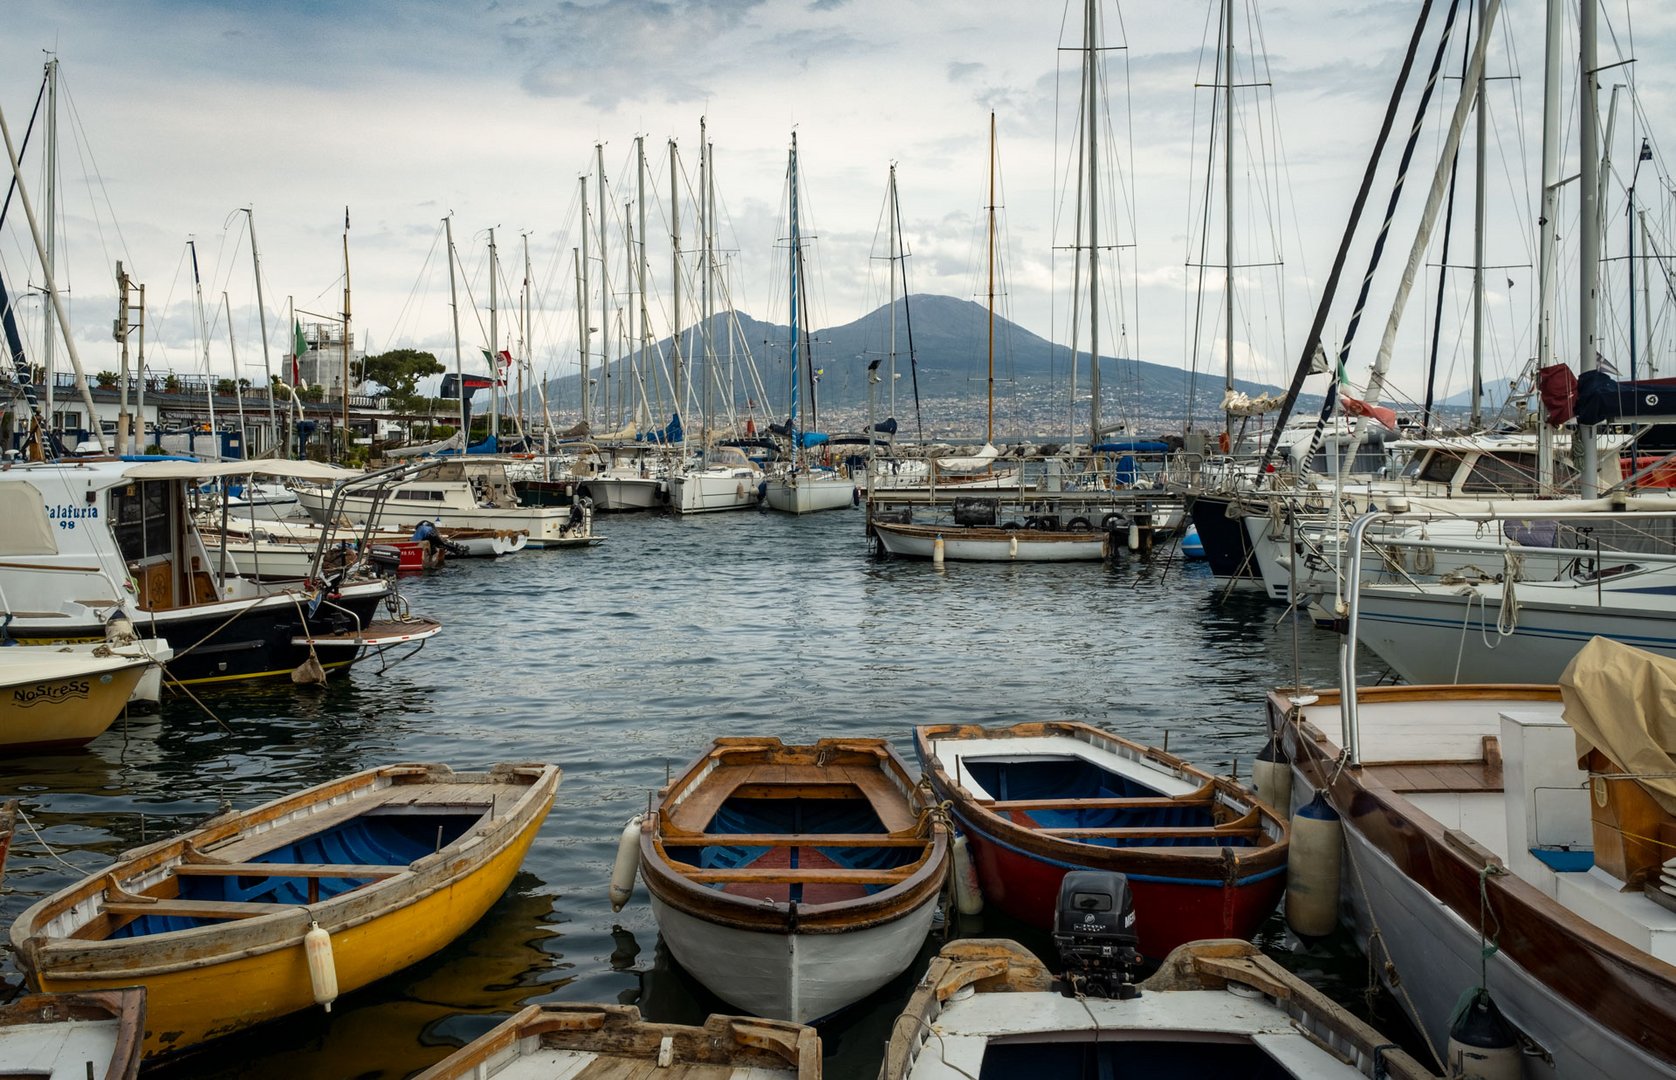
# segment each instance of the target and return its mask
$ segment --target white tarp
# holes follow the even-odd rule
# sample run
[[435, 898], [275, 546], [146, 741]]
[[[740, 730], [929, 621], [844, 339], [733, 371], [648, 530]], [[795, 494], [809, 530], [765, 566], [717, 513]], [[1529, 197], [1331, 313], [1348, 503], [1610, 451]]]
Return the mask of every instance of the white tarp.
[[1667, 812], [1676, 814], [1676, 718], [1676, 660], [1637, 649], [1603, 637], [1594, 637], [1569, 663], [1559, 679], [1565, 721], [1576, 731], [1579, 762], [1586, 758], [1591, 748], [1599, 749], [1625, 772], [1634, 775]]
[[991, 444], [986, 443], [975, 455], [960, 457], [944, 457], [933, 459], [938, 471], [948, 473], [968, 473], [984, 471], [992, 466], [999, 455], [998, 449]]

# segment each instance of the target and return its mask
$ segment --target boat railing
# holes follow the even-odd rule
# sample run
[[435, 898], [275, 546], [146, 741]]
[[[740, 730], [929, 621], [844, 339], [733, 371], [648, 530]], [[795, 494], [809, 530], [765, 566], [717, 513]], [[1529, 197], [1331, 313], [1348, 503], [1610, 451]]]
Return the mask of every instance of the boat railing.
[[[1385, 508], [1360, 515], [1351, 524], [1347, 538], [1345, 589], [1348, 604], [1344, 637], [1340, 649], [1340, 684], [1341, 744], [1347, 765], [1360, 766], [1357, 660], [1364, 550], [1372, 544], [1367, 539], [1367, 531], [1378, 523], [1422, 524], [1439, 520], [1435, 513], [1415, 513], [1393, 499]], [[1621, 511], [1582, 510], [1541, 512], [1540, 503], [1510, 511], [1506, 509], [1448, 515], [1449, 520], [1491, 522], [1513, 517], [1523, 520], [1562, 521], [1667, 520], [1676, 521], [1676, 511]], [[1606, 551], [1594, 548], [1532, 546], [1511, 542], [1481, 544], [1489, 552], [1515, 552], [1521, 555], [1555, 555], [1570, 558], [1610, 556], [1631, 557], [1651, 563], [1676, 564], [1676, 554]], [[1468, 541], [1425, 541], [1429, 545], [1436, 543], [1455, 551]]]

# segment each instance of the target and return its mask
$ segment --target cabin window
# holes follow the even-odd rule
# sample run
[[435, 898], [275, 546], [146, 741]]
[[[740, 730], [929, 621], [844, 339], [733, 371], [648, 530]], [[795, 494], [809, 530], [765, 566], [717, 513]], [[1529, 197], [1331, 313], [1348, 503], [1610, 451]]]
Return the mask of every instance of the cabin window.
[[398, 489], [390, 496], [394, 499], [406, 501], [442, 501], [443, 493], [437, 490], [417, 489]]
[[1404, 473], [1407, 478], [1419, 481], [1447, 485], [1451, 483], [1460, 466], [1462, 460], [1458, 453], [1433, 449], [1414, 459]]
[[171, 481], [139, 481], [111, 490], [112, 529], [125, 562], [138, 562], [171, 554], [173, 535], [170, 492]]
[[52, 524], [47, 517], [41, 494], [36, 488], [24, 483], [0, 484], [0, 555], [25, 555], [58, 554], [56, 537]]
[[1535, 454], [1518, 454], [1496, 455], [1482, 454], [1461, 486], [1464, 493], [1535, 493], [1537, 486]]

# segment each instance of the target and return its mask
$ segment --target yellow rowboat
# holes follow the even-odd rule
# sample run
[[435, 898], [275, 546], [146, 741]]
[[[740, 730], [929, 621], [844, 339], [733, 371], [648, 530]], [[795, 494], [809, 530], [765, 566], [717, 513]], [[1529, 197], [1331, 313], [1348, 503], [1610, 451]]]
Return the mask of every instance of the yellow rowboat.
[[152, 665], [150, 658], [114, 655], [100, 656], [55, 651], [49, 648], [0, 648], [0, 752], [33, 751], [82, 745], [106, 731], [121, 713], [139, 681]]
[[139, 1073], [145, 1016], [145, 991], [137, 986], [124, 989], [73, 994], [26, 994], [0, 1007], [0, 1068], [6, 1078], [45, 1080], [131, 1080]]
[[663, 1080], [819, 1080], [821, 1073], [821, 1042], [814, 1028], [782, 1021], [712, 1015], [700, 1026], [644, 1022], [635, 1006], [563, 1003], [533, 1004], [415, 1078], [419, 1080], [475, 1080], [492, 1075], [497, 1080], [551, 1080], [555, 1077], [656, 1077]]
[[329, 1009], [333, 999], [433, 954], [475, 923], [508, 886], [551, 806], [561, 776], [556, 765], [502, 764], [485, 773], [457, 773], [442, 764], [400, 764], [366, 770], [248, 810], [217, 817], [193, 832], [128, 852], [115, 866], [34, 904], [11, 927], [12, 942], [29, 985], [44, 991], [81, 991], [143, 983], [148, 992], [147, 1058], [178, 1050], [320, 1003]]

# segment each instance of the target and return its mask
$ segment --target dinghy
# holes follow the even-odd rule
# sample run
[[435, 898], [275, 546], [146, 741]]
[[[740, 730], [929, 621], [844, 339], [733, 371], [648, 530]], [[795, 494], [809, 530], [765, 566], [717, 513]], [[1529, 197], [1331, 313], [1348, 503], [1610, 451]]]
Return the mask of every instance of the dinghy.
[[938, 800], [950, 803], [955, 823], [969, 843], [984, 899], [1020, 921], [1042, 928], [1050, 926], [1060, 882], [1068, 869], [1109, 870], [1129, 875], [1142, 928], [1141, 949], [1146, 956], [1160, 960], [1179, 944], [1205, 938], [1250, 938], [1275, 907], [1284, 889], [1289, 833], [1287, 821], [1232, 780], [1215, 777], [1166, 752], [1142, 746], [1080, 722], [1046, 722], [991, 729], [972, 725], [932, 725], [916, 728], [916, 751]]
[[561, 772], [548, 764], [503, 764], [483, 773], [457, 773], [443, 765], [401, 764], [369, 769], [248, 810], [227, 813], [182, 836], [130, 851], [109, 869], [39, 901], [15, 921], [10, 936], [29, 984], [43, 991], [89, 990], [143, 983], [148, 990], [147, 1057], [178, 1050], [335, 998], [433, 954], [475, 923], [510, 883], [551, 805]]
[[82, 993], [24, 995], [0, 1008], [0, 1073], [9, 1078], [37, 1080], [130, 1080], [138, 1074], [145, 1018], [145, 991], [137, 986], [124, 989]]
[[777, 738], [720, 738], [662, 792], [641, 826], [639, 864], [664, 941], [680, 964], [722, 1000], [756, 1015], [807, 1022], [829, 1015], [873, 992], [908, 967], [926, 937], [943, 883], [949, 851], [949, 826], [929, 805], [901, 759], [883, 739], [825, 739], [812, 746], [785, 746]]
[[140, 680], [154, 665], [149, 657], [116, 655], [106, 648], [103, 656], [51, 648], [0, 648], [0, 751], [11, 753], [81, 746], [104, 733], [125, 708]]
[[1324, 1080], [1383, 1077], [1395, 1080], [1421, 1080], [1435, 1076], [1388, 1040], [1246, 942], [1216, 939], [1178, 947], [1133, 996], [1066, 995], [1036, 956], [1012, 941], [968, 939], [949, 943], [933, 961], [892, 1028], [879, 1080], [951, 1080], [955, 1078], [1028, 1076], [1040, 1080], [1097, 1076], [1212, 1076]]
[[815, 1029], [781, 1021], [713, 1015], [701, 1026], [647, 1023], [634, 1006], [561, 1003], [531, 1005], [420, 1075], [414, 1080], [552, 1080], [557, 1077], [622, 1077], [653, 1076], [667, 1080], [817, 1080], [821, 1075], [821, 1043]]

